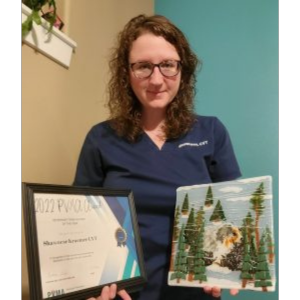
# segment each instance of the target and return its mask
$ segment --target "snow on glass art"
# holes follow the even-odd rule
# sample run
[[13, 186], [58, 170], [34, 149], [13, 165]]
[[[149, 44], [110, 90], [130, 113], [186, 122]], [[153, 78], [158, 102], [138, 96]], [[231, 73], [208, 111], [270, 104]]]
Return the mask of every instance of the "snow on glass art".
[[233, 288], [263, 291], [274, 291], [276, 282], [275, 273], [274, 233], [273, 224], [272, 191], [272, 176], [264, 176], [224, 182], [181, 187], [177, 189], [177, 196], [173, 230], [171, 259], [168, 280], [168, 284], [174, 286], [188, 286], [192, 287], [207, 286], [218, 286], [222, 288]]

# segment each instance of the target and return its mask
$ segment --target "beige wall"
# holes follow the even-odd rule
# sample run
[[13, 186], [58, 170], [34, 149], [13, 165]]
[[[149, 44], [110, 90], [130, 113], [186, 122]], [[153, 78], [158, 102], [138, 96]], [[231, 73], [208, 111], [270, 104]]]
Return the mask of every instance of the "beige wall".
[[[110, 49], [117, 33], [130, 18], [140, 13], [153, 14], [154, 10], [154, 0], [57, 0], [59, 9], [59, 15], [65, 23], [64, 31], [78, 46], [72, 58], [70, 68], [67, 69], [41, 54], [26, 45], [22, 45], [22, 181], [29, 182], [61, 184], [72, 184], [79, 152], [86, 134], [90, 127], [107, 117], [107, 111], [103, 104], [106, 97], [107, 67], [107, 61]], [[23, 299], [28, 299], [28, 282], [23, 229], [22, 231], [22, 289]]]

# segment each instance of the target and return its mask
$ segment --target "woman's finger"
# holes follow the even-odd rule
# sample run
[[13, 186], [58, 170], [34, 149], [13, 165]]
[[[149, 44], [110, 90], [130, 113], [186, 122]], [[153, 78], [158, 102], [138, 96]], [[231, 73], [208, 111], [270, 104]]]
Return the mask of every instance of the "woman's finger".
[[116, 296], [117, 290], [117, 286], [116, 284], [112, 284], [109, 289], [109, 299], [114, 299]]
[[124, 290], [120, 290], [118, 293], [119, 296], [124, 300], [131, 300], [131, 298], [128, 293]]
[[204, 289], [205, 293], [210, 294], [214, 297], [218, 298], [219, 297], [221, 296], [221, 289], [218, 287], [212, 287], [206, 286], [202, 289]]
[[217, 298], [221, 296], [221, 289], [217, 287], [213, 287], [212, 289], [212, 293], [211, 293], [213, 297], [216, 297]]
[[109, 294], [110, 290], [109, 286], [105, 286], [102, 290], [101, 294], [100, 299], [97, 298], [97, 300], [105, 300], [109, 300], [110, 298]]
[[238, 294], [239, 292], [239, 290], [237, 289], [231, 289], [230, 292], [230, 294], [234, 296]]
[[205, 292], [205, 293], [210, 294], [211, 294], [212, 288], [208, 286], [207, 286], [203, 287], [203, 288]]

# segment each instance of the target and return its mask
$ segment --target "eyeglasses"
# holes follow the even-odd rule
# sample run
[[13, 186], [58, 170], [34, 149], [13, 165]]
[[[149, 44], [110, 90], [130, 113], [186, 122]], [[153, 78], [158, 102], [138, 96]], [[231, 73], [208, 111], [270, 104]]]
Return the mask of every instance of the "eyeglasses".
[[147, 78], [151, 76], [156, 66], [158, 67], [162, 75], [166, 77], [173, 77], [177, 75], [179, 73], [181, 64], [180, 61], [172, 60], [166, 60], [158, 64], [154, 64], [150, 62], [146, 61], [142, 62], [138, 62], [130, 64], [131, 69], [135, 77], [142, 79], [143, 79]]

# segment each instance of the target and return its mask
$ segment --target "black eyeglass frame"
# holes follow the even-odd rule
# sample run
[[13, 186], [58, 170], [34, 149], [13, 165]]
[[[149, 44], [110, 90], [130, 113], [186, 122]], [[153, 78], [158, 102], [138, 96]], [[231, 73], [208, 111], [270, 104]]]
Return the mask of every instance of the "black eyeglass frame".
[[[166, 60], [156, 64], [152, 63], [148, 61], [141, 61], [133, 63], [130, 64], [130, 68], [136, 78], [143, 79], [144, 79], [148, 78], [153, 74], [155, 66], [156, 68], [157, 66], [161, 74], [165, 77], [169, 78], [174, 77], [178, 75], [181, 69], [182, 65], [180, 60]], [[152, 68], [151, 72], [148, 76], [144, 77], [140, 77], [136, 76], [135, 72], [133, 69], [134, 65], [142, 63], [150, 63], [148, 64], [152, 66]], [[163, 74], [162, 70], [161, 69], [161, 64], [165, 63], [168, 62], [176, 62], [177, 64], [177, 73], [173, 75], [167, 75]]]

